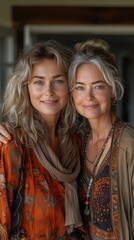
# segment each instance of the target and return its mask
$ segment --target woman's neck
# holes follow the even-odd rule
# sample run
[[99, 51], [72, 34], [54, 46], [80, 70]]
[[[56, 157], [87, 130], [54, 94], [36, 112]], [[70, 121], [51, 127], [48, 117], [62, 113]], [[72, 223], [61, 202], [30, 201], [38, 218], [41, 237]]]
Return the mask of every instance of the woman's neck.
[[54, 139], [57, 134], [56, 132], [58, 131], [56, 131], [59, 118], [59, 115], [53, 116], [54, 115], [50, 116], [46, 117], [47, 116], [44, 117], [45, 125], [46, 125], [48, 134], [50, 139]]
[[109, 116], [109, 118], [102, 119], [96, 120], [98, 119], [90, 121], [89, 124], [90, 122], [91, 132], [91, 138], [93, 142], [94, 143], [100, 141], [98, 140], [102, 140], [105, 139], [108, 133], [114, 122], [116, 118], [116, 117], [114, 114], [113, 116]]
[[52, 150], [53, 150], [57, 157], [59, 157], [59, 139], [57, 131], [57, 125], [58, 121], [56, 120], [53, 121], [52, 119], [51, 121], [47, 122], [46, 121], [47, 128], [49, 139], [49, 143]]

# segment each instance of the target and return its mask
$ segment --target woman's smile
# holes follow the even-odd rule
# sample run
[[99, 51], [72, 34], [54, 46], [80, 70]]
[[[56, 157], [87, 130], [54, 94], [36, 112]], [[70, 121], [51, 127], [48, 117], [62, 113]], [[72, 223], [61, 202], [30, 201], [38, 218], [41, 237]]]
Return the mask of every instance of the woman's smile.
[[73, 92], [73, 98], [75, 106], [78, 112], [82, 115], [88, 119], [97, 118], [101, 116], [102, 115], [109, 114], [111, 106], [112, 92], [112, 91], [111, 87], [107, 84], [105, 79], [100, 70], [95, 65], [86, 63], [82, 65], [77, 69], [76, 80]]
[[49, 116], [54, 117], [59, 117], [60, 113], [62, 110], [66, 105], [68, 101], [68, 91], [67, 80], [64, 74], [59, 69], [55, 60], [47, 59], [43, 59], [37, 64], [33, 67], [32, 77], [28, 85], [29, 92], [31, 103], [35, 109], [36, 108], [39, 111], [44, 118], [45, 120], [49, 120]]

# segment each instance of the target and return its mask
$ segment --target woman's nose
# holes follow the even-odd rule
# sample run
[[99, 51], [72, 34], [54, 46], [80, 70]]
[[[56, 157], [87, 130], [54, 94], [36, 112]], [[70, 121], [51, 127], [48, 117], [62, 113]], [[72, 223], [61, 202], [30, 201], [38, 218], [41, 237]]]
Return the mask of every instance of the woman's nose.
[[93, 90], [94, 89], [90, 88], [88, 89], [87, 89], [86, 93], [86, 97], [89, 98], [95, 97], [94, 96]]
[[46, 84], [44, 88], [45, 95], [52, 95], [53, 93], [53, 88], [51, 84]]

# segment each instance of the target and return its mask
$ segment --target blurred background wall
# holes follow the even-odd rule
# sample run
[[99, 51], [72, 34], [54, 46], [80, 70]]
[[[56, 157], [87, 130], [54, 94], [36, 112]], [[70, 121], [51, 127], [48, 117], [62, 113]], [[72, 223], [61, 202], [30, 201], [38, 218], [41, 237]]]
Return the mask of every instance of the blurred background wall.
[[134, 0], [0, 0], [0, 25], [2, 25], [10, 27], [12, 26], [12, 11], [11, 7], [16, 5], [19, 6], [23, 6], [23, 5], [27, 6], [31, 5], [32, 6], [36, 6], [40, 5], [45, 6], [49, 5], [54, 6], [52, 5], [59, 6], [100, 6], [107, 6], [111, 7], [112, 6], [133, 7], [134, 5]]
[[134, 0], [63, 0], [0, 0], [0, 106], [2, 105], [3, 95], [7, 82], [7, 77], [13, 69], [16, 59], [23, 48], [29, 47], [38, 41], [43, 40], [54, 39], [59, 41], [71, 48], [72, 48], [75, 43], [92, 37], [102, 38], [110, 43], [114, 52], [117, 56], [118, 63], [125, 89], [125, 93], [120, 106], [120, 114], [123, 119], [130, 122], [134, 127], [134, 114], [133, 110], [134, 100]]

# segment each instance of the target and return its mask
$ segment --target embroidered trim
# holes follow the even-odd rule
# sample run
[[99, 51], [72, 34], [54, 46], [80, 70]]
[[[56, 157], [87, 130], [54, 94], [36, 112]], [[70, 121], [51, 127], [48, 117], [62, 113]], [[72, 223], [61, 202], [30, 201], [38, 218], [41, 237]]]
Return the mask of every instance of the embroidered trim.
[[111, 156], [111, 189], [112, 203], [111, 207], [112, 207], [113, 224], [114, 231], [117, 237], [117, 239], [119, 239], [121, 238], [120, 234], [120, 230], [119, 209], [119, 187], [118, 164], [119, 146], [120, 137], [122, 132], [124, 128], [127, 124], [122, 121], [119, 121], [116, 125], [113, 135], [112, 145]]
[[[124, 123], [123, 121], [119, 120], [116, 124], [115, 129], [113, 133], [112, 143], [111, 146], [110, 166], [111, 184], [111, 213], [112, 219], [111, 217], [112, 222], [113, 230], [115, 234], [115, 239], [121, 240], [120, 225], [120, 214], [119, 195], [119, 186], [118, 165], [119, 145], [121, 135], [124, 128], [129, 123]], [[80, 187], [81, 195], [81, 201], [84, 201], [85, 196], [85, 192], [83, 188], [83, 184], [84, 182], [86, 186], [87, 185], [87, 181], [84, 176], [82, 171], [84, 167], [84, 150], [82, 153], [82, 168], [80, 177], [79, 182], [80, 180], [81, 189]], [[98, 234], [98, 237], [97, 239], [100, 239], [100, 235], [99, 234], [101, 234], [102, 239], [105, 239], [103, 234], [105, 233], [103, 232], [101, 233], [101, 230], [96, 228], [96, 227], [90, 225], [90, 230], [92, 227], [93, 233], [94, 231], [93, 229], [96, 229], [95, 232], [95, 235]], [[85, 146], [86, 145], [85, 142], [87, 141], [88, 135], [86, 135], [83, 142], [83, 150]], [[84, 224], [87, 224], [88, 220], [86, 217], [86, 220]], [[88, 224], [86, 227], [86, 228], [88, 232]]]

